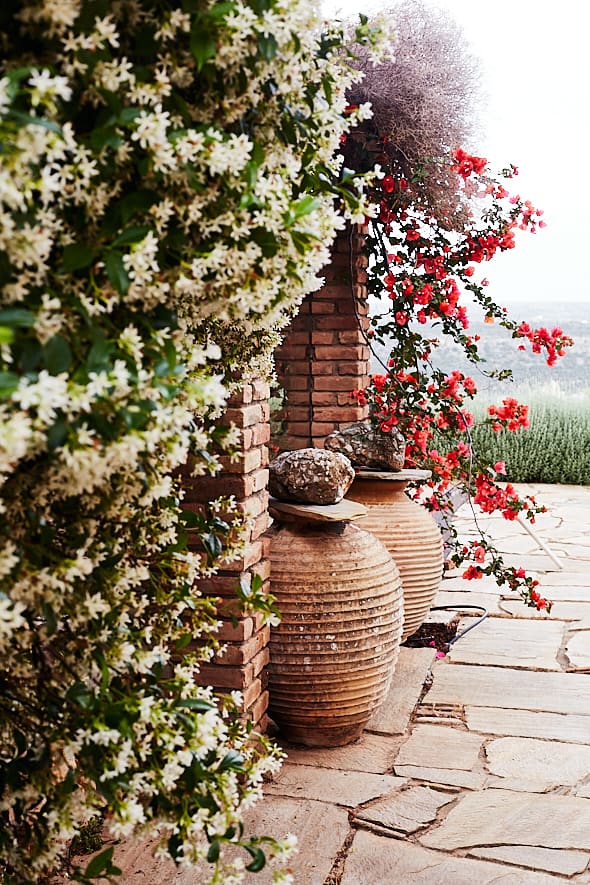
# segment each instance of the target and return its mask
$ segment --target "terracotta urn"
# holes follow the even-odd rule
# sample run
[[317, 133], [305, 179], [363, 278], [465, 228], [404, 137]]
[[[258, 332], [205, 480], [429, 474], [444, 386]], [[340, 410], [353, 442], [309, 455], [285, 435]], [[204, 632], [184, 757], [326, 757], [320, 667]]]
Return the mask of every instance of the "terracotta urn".
[[316, 521], [329, 509], [334, 515], [354, 505], [346, 501], [331, 507], [284, 505], [290, 512], [269, 507], [273, 517], [291, 520], [275, 524], [271, 530], [271, 589], [282, 617], [281, 623], [271, 631], [269, 672], [270, 714], [287, 740], [311, 747], [330, 747], [346, 744], [358, 738], [374, 710], [382, 703], [387, 693], [398, 657], [403, 623], [403, 599], [399, 571], [385, 546], [370, 533], [342, 519]]
[[426, 509], [409, 498], [404, 489], [408, 482], [415, 479], [424, 479], [430, 475], [428, 471], [418, 470], [404, 470], [397, 472], [383, 472], [371, 470], [359, 470], [346, 498], [365, 504], [368, 510], [367, 516], [360, 519], [356, 525], [373, 533], [384, 543], [396, 562], [402, 579], [405, 615], [402, 641], [416, 631], [424, 621], [440, 586], [444, 564], [442, 535], [438, 525]]

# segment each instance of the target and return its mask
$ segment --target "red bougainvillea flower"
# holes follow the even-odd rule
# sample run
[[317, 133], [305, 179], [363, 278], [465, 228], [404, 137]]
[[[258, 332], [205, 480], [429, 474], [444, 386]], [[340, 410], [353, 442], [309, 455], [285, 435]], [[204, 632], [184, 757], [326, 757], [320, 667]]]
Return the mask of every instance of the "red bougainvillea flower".
[[460, 148], [453, 151], [453, 157], [456, 163], [450, 168], [455, 172], [466, 180], [472, 173], [482, 174], [487, 166], [487, 159], [470, 155]]

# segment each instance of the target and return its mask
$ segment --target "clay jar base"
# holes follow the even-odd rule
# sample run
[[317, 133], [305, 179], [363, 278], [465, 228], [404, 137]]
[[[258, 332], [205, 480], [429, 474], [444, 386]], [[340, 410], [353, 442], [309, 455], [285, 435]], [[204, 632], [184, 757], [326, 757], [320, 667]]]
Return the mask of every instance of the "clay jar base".
[[399, 572], [386, 548], [372, 535], [356, 526], [344, 524], [301, 524], [275, 525], [271, 530], [271, 588], [282, 616], [281, 624], [271, 630], [269, 677], [270, 703], [269, 712], [287, 741], [311, 747], [331, 747], [347, 744], [359, 737], [371, 714], [385, 698], [398, 656], [403, 620], [403, 601]]

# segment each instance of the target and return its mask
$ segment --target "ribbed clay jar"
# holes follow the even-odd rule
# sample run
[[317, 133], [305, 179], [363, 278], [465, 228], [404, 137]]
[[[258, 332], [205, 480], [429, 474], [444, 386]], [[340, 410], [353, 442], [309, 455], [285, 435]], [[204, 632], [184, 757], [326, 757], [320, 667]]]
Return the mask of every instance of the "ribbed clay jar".
[[284, 736], [290, 741], [312, 747], [330, 747], [349, 743], [359, 736], [374, 710], [383, 702], [388, 690], [399, 652], [403, 622], [403, 598], [399, 571], [385, 547], [370, 533], [353, 525], [338, 522], [334, 524], [292, 523], [271, 528], [271, 591], [276, 597], [282, 620], [271, 632], [269, 673], [270, 713]]
[[402, 579], [405, 615], [402, 641], [415, 632], [424, 621], [440, 586], [443, 572], [443, 547], [441, 531], [429, 512], [406, 495], [405, 488], [408, 481], [428, 475], [425, 471], [414, 471], [406, 470], [399, 473], [381, 473], [378, 478], [374, 473], [360, 471], [347, 494], [348, 499], [362, 503], [368, 508], [368, 515], [358, 520], [356, 524], [374, 534], [384, 543], [396, 562]]

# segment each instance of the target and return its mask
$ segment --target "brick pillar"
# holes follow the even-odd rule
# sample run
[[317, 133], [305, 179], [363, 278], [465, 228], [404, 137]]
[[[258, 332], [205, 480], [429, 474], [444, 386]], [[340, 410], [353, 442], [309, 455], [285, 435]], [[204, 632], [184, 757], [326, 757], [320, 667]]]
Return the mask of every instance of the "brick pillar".
[[[251, 527], [244, 555], [214, 576], [199, 582], [199, 588], [203, 594], [220, 598], [218, 613], [222, 623], [218, 636], [226, 645], [226, 651], [211, 662], [201, 665], [201, 682], [222, 692], [237, 689], [244, 693], [243, 711], [261, 730], [267, 726], [266, 711], [268, 704], [267, 678], [265, 668], [269, 658], [268, 644], [270, 629], [262, 625], [260, 615], [242, 615], [235, 593], [240, 578], [260, 574], [269, 590], [270, 563], [268, 557], [269, 539], [262, 537], [269, 524], [267, 486], [268, 482], [269, 388], [267, 383], [256, 380], [245, 384], [240, 392], [229, 403], [223, 421], [235, 423], [241, 434], [240, 453], [237, 460], [223, 459], [223, 470], [214, 477], [193, 477], [184, 472], [185, 504], [199, 506], [222, 496], [234, 495], [241, 511], [250, 517]], [[234, 627], [232, 614], [238, 619]]]
[[325, 436], [337, 428], [365, 418], [367, 413], [350, 396], [352, 390], [366, 386], [370, 371], [370, 351], [365, 337], [369, 327], [366, 281], [366, 257], [362, 254], [363, 232], [356, 228], [339, 234], [334, 244], [331, 263], [324, 269], [325, 283], [321, 290], [307, 296], [276, 353], [277, 376], [286, 393], [286, 434], [278, 441], [281, 449], [292, 449], [312, 446], [322, 447]]

